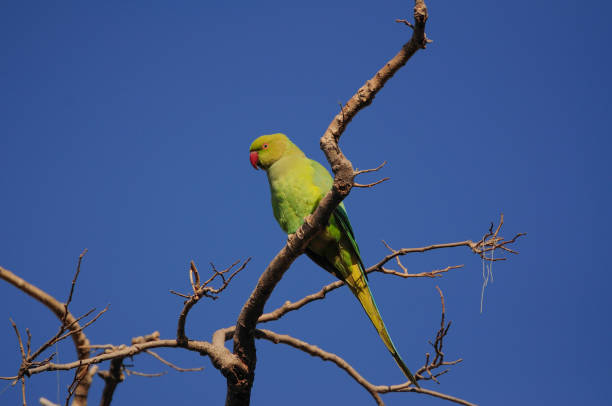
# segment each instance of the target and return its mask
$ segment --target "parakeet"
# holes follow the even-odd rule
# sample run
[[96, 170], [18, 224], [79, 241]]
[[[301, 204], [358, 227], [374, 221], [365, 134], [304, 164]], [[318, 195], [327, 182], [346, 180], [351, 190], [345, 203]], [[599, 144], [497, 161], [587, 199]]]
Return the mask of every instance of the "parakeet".
[[[331, 188], [333, 181], [328, 171], [316, 161], [309, 159], [286, 135], [279, 133], [257, 137], [250, 146], [250, 162], [255, 169], [262, 168], [267, 172], [274, 216], [286, 234], [294, 234], [303, 223], [305, 217], [315, 210], [319, 202]], [[314, 262], [346, 283], [363, 307], [385, 345], [405, 375], [415, 386], [419, 387], [418, 383], [400, 356], [389, 335], [370, 290], [357, 243], [343, 203], [340, 203], [331, 216], [325, 229], [309, 243], [306, 253]]]

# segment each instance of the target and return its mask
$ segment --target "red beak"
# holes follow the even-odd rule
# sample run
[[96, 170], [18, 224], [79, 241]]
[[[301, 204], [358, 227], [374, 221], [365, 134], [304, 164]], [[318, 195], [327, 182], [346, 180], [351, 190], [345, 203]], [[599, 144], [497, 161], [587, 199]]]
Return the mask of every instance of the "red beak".
[[258, 170], [258, 165], [257, 167], [258, 161], [258, 154], [256, 151], [252, 151], [251, 153], [250, 151], [250, 162], [255, 169]]

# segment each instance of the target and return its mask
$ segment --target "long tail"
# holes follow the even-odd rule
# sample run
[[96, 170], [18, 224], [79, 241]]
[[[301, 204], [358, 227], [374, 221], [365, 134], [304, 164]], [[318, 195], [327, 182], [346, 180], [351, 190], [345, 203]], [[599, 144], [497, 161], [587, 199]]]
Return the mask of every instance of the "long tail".
[[417, 387], [420, 388], [414, 376], [410, 371], [401, 357], [391, 339], [375, 302], [364, 274], [359, 265], [356, 264], [351, 266], [351, 274], [345, 280], [345, 281], [359, 301], [376, 329], [385, 345], [406, 377]]

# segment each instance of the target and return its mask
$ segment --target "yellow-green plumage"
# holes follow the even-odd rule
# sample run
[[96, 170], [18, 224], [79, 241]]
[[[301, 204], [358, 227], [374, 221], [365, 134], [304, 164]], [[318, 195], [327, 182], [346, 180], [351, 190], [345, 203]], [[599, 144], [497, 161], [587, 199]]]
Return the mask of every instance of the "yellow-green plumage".
[[[320, 201], [332, 186], [332, 178], [326, 169], [316, 161], [310, 159], [282, 133], [258, 137], [250, 147], [251, 163], [266, 170], [270, 187], [274, 215], [283, 230], [289, 234], [294, 233], [302, 224], [306, 216], [312, 213]], [[400, 357], [388, 333], [372, 295], [366, 277], [358, 246], [343, 203], [341, 203], [333, 213], [326, 228], [310, 242], [306, 253], [313, 261], [345, 282], [359, 301], [388, 349], [408, 379], [418, 387], [416, 380]]]

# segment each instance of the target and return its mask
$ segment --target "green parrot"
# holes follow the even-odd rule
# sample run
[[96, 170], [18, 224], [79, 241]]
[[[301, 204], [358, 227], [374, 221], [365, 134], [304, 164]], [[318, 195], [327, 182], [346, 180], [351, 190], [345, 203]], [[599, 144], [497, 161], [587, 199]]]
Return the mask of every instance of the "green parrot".
[[[282, 229], [288, 234], [295, 233], [303, 223], [305, 217], [315, 210], [319, 202], [331, 188], [333, 181], [328, 171], [318, 162], [310, 159], [283, 133], [259, 136], [250, 146], [250, 162], [255, 169], [261, 168], [266, 171], [270, 187], [273, 212]], [[389, 335], [370, 290], [357, 243], [343, 203], [340, 203], [331, 216], [327, 227], [309, 243], [306, 253], [314, 262], [346, 283], [363, 307], [385, 345], [405, 375], [415, 386], [419, 387], [418, 383], [400, 356]]]

